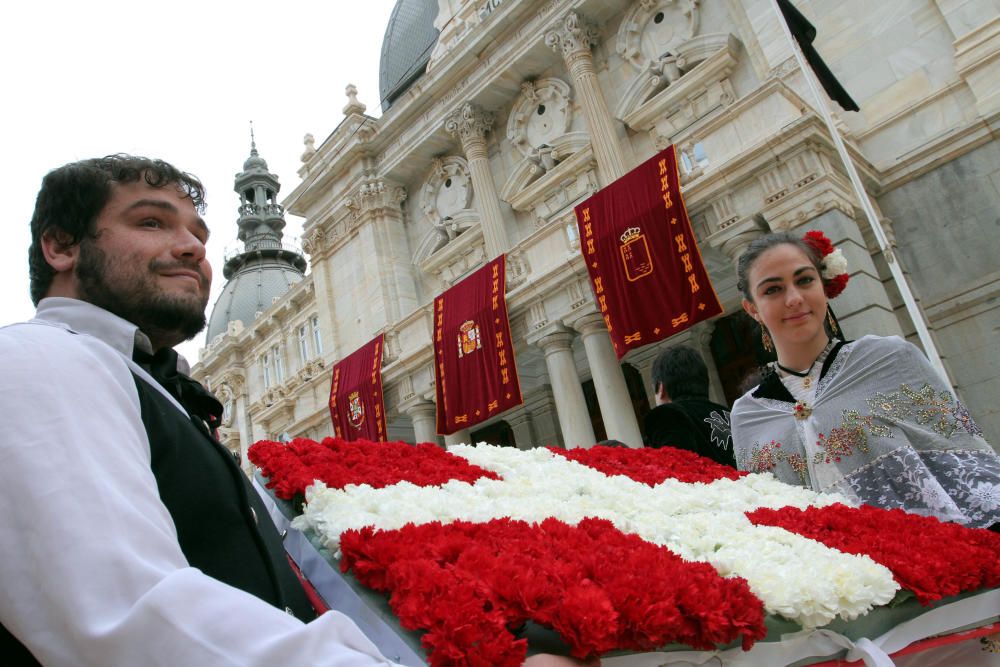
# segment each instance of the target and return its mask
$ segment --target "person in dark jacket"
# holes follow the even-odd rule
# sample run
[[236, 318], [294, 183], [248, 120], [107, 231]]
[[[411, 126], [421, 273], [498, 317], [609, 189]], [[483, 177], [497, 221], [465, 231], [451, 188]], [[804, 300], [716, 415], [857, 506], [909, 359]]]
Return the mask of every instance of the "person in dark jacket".
[[709, 384], [707, 368], [700, 354], [690, 347], [679, 345], [664, 350], [654, 361], [652, 375], [657, 407], [648, 413], [644, 421], [644, 443], [650, 447], [671, 446], [692, 451], [720, 463], [736, 467], [730, 431], [730, 412], [726, 407], [708, 400]]

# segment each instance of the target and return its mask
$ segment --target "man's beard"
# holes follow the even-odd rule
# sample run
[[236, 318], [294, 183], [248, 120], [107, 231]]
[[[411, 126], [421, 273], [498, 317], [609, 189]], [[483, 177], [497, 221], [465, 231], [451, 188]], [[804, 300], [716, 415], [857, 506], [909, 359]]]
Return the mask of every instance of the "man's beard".
[[201, 274], [196, 267], [181, 262], [168, 267], [154, 259], [144, 269], [136, 265], [130, 273], [124, 264], [118, 264], [118, 271], [111, 265], [105, 252], [86, 237], [81, 242], [75, 270], [79, 294], [82, 299], [106, 310], [136, 325], [154, 341], [161, 341], [168, 347], [192, 338], [206, 326], [205, 309], [207, 305], [208, 286], [204, 280], [202, 285], [205, 296], [200, 300], [193, 295], [188, 299], [163, 293], [151, 279], [161, 270], [179, 268], [191, 269]]

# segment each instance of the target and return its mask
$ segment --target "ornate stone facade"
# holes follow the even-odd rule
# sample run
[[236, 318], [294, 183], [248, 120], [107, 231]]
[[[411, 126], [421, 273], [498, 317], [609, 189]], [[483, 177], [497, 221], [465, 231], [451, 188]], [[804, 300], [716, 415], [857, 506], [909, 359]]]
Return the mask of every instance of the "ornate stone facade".
[[[306, 218], [304, 245], [312, 272], [251, 322], [210, 342], [194, 372], [225, 397], [233, 412], [222, 434], [241, 448], [261, 437], [329, 435], [329, 366], [379, 333], [387, 334], [383, 373], [390, 438], [433, 438], [432, 303], [436, 294], [500, 252], [508, 253], [508, 302], [525, 405], [450, 440], [481, 436], [524, 446], [539, 444], [579, 445], [604, 436], [637, 445], [638, 421], [628, 407], [650, 405], [649, 367], [658, 350], [681, 341], [693, 345], [710, 359], [713, 399], [730, 401], [751, 356], [749, 331], [741, 322], [732, 264], [751, 239], [768, 230], [822, 228], [848, 256], [852, 285], [834, 305], [849, 338], [871, 332], [916, 337], [812, 98], [766, 0], [508, 0], [487, 3], [452, 0], [438, 3], [441, 36], [426, 70], [378, 119], [367, 115], [349, 87], [345, 118], [320, 146], [307, 136], [299, 185], [283, 202], [288, 211]], [[861, 113], [834, 113], [924, 311], [955, 386], [995, 447], [1000, 445], [1000, 357], [995, 350], [1000, 308], [995, 221], [1000, 205], [1000, 146], [994, 137], [1000, 117], [1000, 23], [994, 3], [904, 0], [877, 7], [858, 2], [803, 0], [797, 4], [820, 30], [816, 46], [861, 107]], [[704, 258], [727, 314], [663, 343], [632, 352], [618, 366], [594, 307], [576, 233], [573, 206], [670, 143], [679, 148], [685, 198]], [[261, 358], [276, 351], [283, 356], [282, 381], [263, 383]]]

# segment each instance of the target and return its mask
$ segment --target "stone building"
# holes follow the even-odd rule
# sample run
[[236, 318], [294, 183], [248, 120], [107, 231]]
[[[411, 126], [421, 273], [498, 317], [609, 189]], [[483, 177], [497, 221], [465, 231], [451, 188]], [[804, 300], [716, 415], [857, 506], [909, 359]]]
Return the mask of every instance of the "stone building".
[[[508, 255], [507, 296], [524, 404], [445, 441], [482, 440], [525, 447], [537, 444], [588, 445], [607, 436], [638, 445], [640, 419], [652, 400], [648, 368], [661, 347], [684, 341], [702, 350], [710, 366], [713, 399], [730, 402], [754, 361], [752, 328], [740, 312], [733, 265], [748, 241], [770, 229], [821, 228], [844, 250], [853, 273], [850, 288], [833, 304], [849, 338], [869, 332], [913, 336], [915, 331], [768, 0], [398, 0], [383, 41], [380, 84], [382, 114], [370, 116], [350, 85], [343, 120], [318, 147], [307, 134], [299, 185], [283, 200], [287, 210], [306, 219], [303, 242], [312, 269], [300, 279], [295, 258], [278, 268], [289, 282], [252, 312], [220, 299], [196, 374], [227, 400], [226, 442], [235, 450], [264, 437], [329, 435], [329, 366], [381, 332], [386, 336], [383, 377], [390, 438], [435, 441], [431, 306], [434, 296], [500, 252]], [[854, 114], [830, 105], [939, 347], [952, 381], [995, 447], [1000, 443], [1000, 356], [995, 352], [1000, 315], [997, 227], [1000, 210], [1000, 3], [996, 0], [900, 0], [893, 2], [799, 0], [798, 5], [818, 28], [817, 48], [862, 109]], [[579, 250], [573, 206], [671, 143], [679, 147], [685, 201], [708, 269], [727, 313], [669, 340], [630, 353], [618, 364], [594, 301]], [[246, 280], [250, 269], [237, 261], [229, 280]]]

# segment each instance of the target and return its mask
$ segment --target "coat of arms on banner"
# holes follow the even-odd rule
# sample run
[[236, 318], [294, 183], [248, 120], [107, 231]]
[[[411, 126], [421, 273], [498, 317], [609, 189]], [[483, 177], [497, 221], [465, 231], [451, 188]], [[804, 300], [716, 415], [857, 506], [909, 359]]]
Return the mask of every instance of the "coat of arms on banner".
[[349, 394], [349, 403], [348, 407], [349, 411], [349, 423], [355, 428], [360, 428], [364, 420], [364, 407], [361, 400], [359, 391], [354, 391]]
[[481, 349], [482, 345], [479, 327], [472, 320], [468, 320], [460, 326], [458, 336], [458, 353], [460, 358]]
[[652, 260], [646, 238], [639, 227], [631, 227], [620, 236], [621, 244], [619, 248], [625, 270], [626, 277], [631, 283], [653, 272]]

